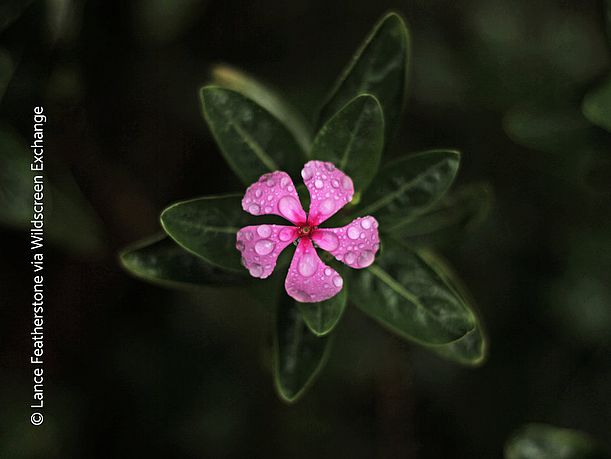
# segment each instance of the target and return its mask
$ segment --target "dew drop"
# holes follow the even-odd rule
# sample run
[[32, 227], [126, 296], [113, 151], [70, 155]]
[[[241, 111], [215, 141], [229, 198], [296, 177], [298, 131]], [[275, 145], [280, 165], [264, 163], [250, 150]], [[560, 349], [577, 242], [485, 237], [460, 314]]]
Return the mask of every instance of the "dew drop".
[[298, 221], [302, 216], [302, 211], [300, 203], [298, 202], [296, 198], [287, 195], [281, 198], [278, 203], [278, 209], [281, 215], [288, 219], [290, 221]]
[[310, 302], [311, 300], [311, 296], [307, 293], [301, 290], [293, 290], [292, 293], [292, 297], [301, 302]]
[[329, 172], [333, 172], [331, 171], [335, 170], [335, 165], [333, 163], [327, 162], [325, 163], [325, 167]]
[[249, 268], [249, 273], [254, 277], [261, 277], [261, 276], [263, 272], [263, 268], [258, 264], [252, 264]]
[[251, 241], [253, 239], [253, 235], [251, 231], [246, 231], [242, 234], [244, 234], [244, 238], [249, 241]]
[[342, 186], [345, 190], [349, 190], [353, 188], [353, 184], [351, 179], [347, 176], [344, 176], [342, 179]]
[[286, 242], [290, 240], [294, 237], [294, 230], [291, 228], [286, 228], [282, 229], [278, 235], [279, 239], [284, 242]]
[[348, 252], [345, 256], [344, 260], [346, 264], [351, 265], [356, 261], [356, 254], [353, 252]]
[[371, 220], [368, 218], [366, 218], [362, 220], [361, 223], [360, 222], [362, 228], [367, 230], [371, 228]]
[[261, 225], [257, 227], [257, 232], [260, 237], [266, 238], [270, 236], [272, 231], [271, 227], [268, 225]]
[[368, 250], [364, 250], [366, 251], [361, 252], [357, 260], [357, 265], [362, 268], [363, 268], [367, 267], [373, 263], [375, 256], [373, 252]]
[[322, 181], [322, 180], [317, 179], [316, 181], [315, 179], [314, 186], [318, 189], [322, 189], [324, 185]]
[[311, 179], [313, 174], [311, 169], [309, 167], [305, 167], [301, 172], [302, 178], [306, 181], [310, 179]]
[[265, 209], [264, 209], [267, 214], [271, 213], [273, 209], [271, 208], [273, 207], [267, 206], [266, 205]]
[[266, 182], [266, 185], [271, 188], [272, 187], [275, 185], [275, 182], [273, 178], [268, 178]]
[[245, 247], [243, 242], [241, 241], [237, 241], [236, 244], [236, 249], [237, 249], [241, 252], [243, 251]]
[[333, 179], [331, 183], [334, 188], [338, 188], [339, 186], [339, 181], [334, 179]]
[[360, 231], [356, 226], [352, 226], [348, 228], [347, 233], [347, 234], [349, 238], [354, 240], [358, 239], [360, 234]]
[[313, 254], [309, 253], [305, 253], [299, 261], [297, 269], [300, 274], [305, 277], [309, 277], [315, 274], [317, 270], [318, 266], [318, 262], [316, 258]]
[[289, 183], [289, 179], [286, 177], [282, 177], [281, 181], [280, 182], [281, 187], [287, 187], [287, 186]]
[[339, 288], [342, 287], [343, 283], [343, 279], [338, 275], [339, 276], [334, 277], [332, 281], [334, 285], [334, 286]]
[[321, 214], [327, 215], [332, 214], [336, 207], [334, 202], [332, 199], [328, 198], [328, 199], [323, 200], [319, 205], [318, 209]]
[[255, 191], [255, 196], [256, 198], [260, 198], [262, 194], [261, 188], [260, 190], [258, 187]]
[[259, 215], [260, 211], [260, 207], [256, 204], [251, 204], [248, 208], [249, 213], [253, 214], [254, 215]]
[[326, 269], [325, 267], [324, 273], [326, 276], [330, 276], [331, 275], [333, 271], [332, 272], [331, 268], [327, 267]]
[[339, 245], [339, 240], [336, 234], [330, 231], [325, 231], [323, 230], [317, 233], [322, 235], [316, 239], [316, 241], [321, 249], [331, 252], [337, 249]]
[[261, 239], [255, 243], [254, 249], [256, 253], [263, 256], [263, 255], [267, 255], [271, 253], [274, 249], [275, 245], [271, 240], [265, 239]]

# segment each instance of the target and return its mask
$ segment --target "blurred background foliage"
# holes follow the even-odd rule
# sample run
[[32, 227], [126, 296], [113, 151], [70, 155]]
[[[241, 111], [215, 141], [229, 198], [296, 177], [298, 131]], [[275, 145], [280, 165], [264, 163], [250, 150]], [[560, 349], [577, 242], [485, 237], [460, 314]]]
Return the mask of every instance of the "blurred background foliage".
[[[142, 0], [130, 2], [82, 0], [15, 1], [0, 2], [0, 187], [2, 250], [0, 261], [0, 408], [0, 457], [20, 458], [115, 457], [321, 457], [493, 458], [510, 452], [512, 434], [527, 422], [542, 422], [586, 432], [610, 448], [611, 402], [611, 161], [608, 12], [603, 1], [537, 0], [291, 1]], [[456, 188], [474, 182], [494, 196], [490, 216], [458, 238], [434, 240], [474, 294], [490, 337], [490, 359], [478, 370], [461, 368], [385, 333], [352, 308], [346, 310], [327, 368], [315, 387], [298, 405], [287, 407], [276, 398], [270, 380], [270, 310], [238, 289], [205, 288], [178, 292], [140, 282], [120, 271], [115, 254], [124, 244], [159, 232], [158, 213], [170, 202], [194, 196], [241, 190], [241, 186], [224, 162], [201, 118], [197, 89], [212, 78], [216, 63], [235, 65], [279, 89], [312, 123], [327, 90], [371, 25], [389, 7], [401, 11], [411, 27], [412, 69], [406, 117], [386, 156], [444, 146], [461, 149], [464, 160]], [[31, 287], [28, 238], [20, 215], [6, 216], [14, 200], [6, 195], [6, 183], [18, 174], [13, 158], [28, 152], [34, 105], [46, 107], [46, 157], [53, 200], [69, 215], [50, 222], [46, 258], [46, 420], [41, 428], [30, 427], [31, 371], [30, 365]], [[469, 199], [468, 187], [455, 199]]]

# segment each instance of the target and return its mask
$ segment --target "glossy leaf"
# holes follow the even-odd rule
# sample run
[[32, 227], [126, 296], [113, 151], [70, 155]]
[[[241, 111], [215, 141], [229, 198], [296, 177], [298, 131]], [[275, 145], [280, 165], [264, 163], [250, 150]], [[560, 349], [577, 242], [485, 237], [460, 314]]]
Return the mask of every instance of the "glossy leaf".
[[406, 155], [388, 163], [382, 168], [370, 187], [369, 192], [365, 194], [359, 214], [367, 214], [374, 215], [380, 223], [380, 230], [386, 232], [390, 231], [394, 228], [404, 224], [430, 209], [447, 191], [455, 178], [459, 167], [460, 155], [457, 151], [447, 150], [433, 150], [419, 153]]
[[362, 192], [370, 183], [377, 173], [384, 145], [384, 120], [381, 107], [376, 98], [370, 95], [362, 95], [353, 99], [326, 123], [317, 134], [312, 147], [312, 157], [317, 160], [330, 161], [351, 177], [354, 183], [356, 192]]
[[556, 427], [546, 424], [532, 423], [524, 426], [515, 433], [505, 446], [505, 459], [597, 459], [610, 458], [609, 454], [602, 449], [599, 443], [587, 434], [575, 430]]
[[599, 86], [588, 93], [583, 100], [582, 109], [583, 113], [588, 120], [594, 124], [607, 130], [607, 131], [611, 131], [611, 79], [607, 79], [604, 83]]
[[292, 135], [281, 122], [254, 101], [235, 91], [214, 86], [206, 86], [201, 89], [200, 96], [204, 117], [220, 149], [228, 163], [246, 186], [258, 180], [260, 176], [270, 171], [283, 170], [295, 175], [303, 164], [304, 155]]
[[488, 345], [483, 324], [479, 318], [475, 310], [475, 304], [470, 294], [460, 280], [453, 272], [445, 261], [429, 250], [422, 250], [418, 253], [426, 262], [443, 280], [448, 287], [454, 290], [454, 292], [472, 312], [475, 320], [475, 327], [461, 338], [448, 344], [429, 346], [430, 350], [447, 359], [463, 365], [472, 366], [478, 366], [484, 363], [487, 357], [488, 351]]
[[234, 90], [248, 97], [258, 104], [283, 123], [286, 128], [290, 131], [304, 152], [309, 152], [312, 144], [312, 137], [311, 128], [303, 116], [280, 95], [274, 90], [246, 73], [226, 65], [216, 65], [212, 71], [212, 78], [214, 84]]
[[423, 256], [402, 245], [392, 242], [385, 245], [381, 254], [376, 259], [376, 263], [367, 269], [353, 274], [350, 285], [350, 295], [357, 307], [392, 331], [405, 338], [424, 344], [431, 345], [448, 344], [460, 339], [475, 328], [476, 322], [474, 314], [465, 302], [445, 280], [443, 274], [436, 271]]
[[274, 341], [274, 372], [276, 388], [280, 396], [287, 402], [295, 402], [313, 382], [326, 361], [331, 346], [331, 336], [317, 337], [308, 328], [296, 303], [285, 295], [278, 308]]
[[387, 141], [392, 137], [398, 126], [405, 101], [407, 88], [408, 64], [410, 49], [410, 40], [408, 30], [402, 18], [395, 13], [388, 13], [374, 27], [354, 56], [335, 84], [321, 111], [319, 126], [326, 122], [351, 100], [358, 95], [365, 93], [374, 95], [379, 101], [383, 109], [385, 121], [385, 137]]
[[436, 245], [446, 243], [460, 238], [477, 226], [486, 218], [492, 205], [493, 195], [490, 185], [486, 183], [473, 183], [458, 189], [454, 192], [448, 194], [441, 199], [429, 210], [415, 219], [393, 227], [392, 232], [400, 240], [409, 239], [411, 244], [426, 245]]
[[234, 284], [246, 280], [245, 276], [228, 272], [215, 267], [201, 258], [192, 254], [181, 247], [170, 238], [164, 235], [160, 235], [137, 242], [120, 253], [120, 260], [123, 267], [133, 275], [147, 281], [169, 286], [193, 286]]
[[181, 246], [192, 253], [199, 256], [209, 263], [221, 268], [240, 272], [244, 271], [240, 261], [240, 255], [235, 246], [237, 233], [240, 228], [249, 224], [253, 220], [242, 210], [241, 203], [242, 195], [234, 194], [233, 195], [211, 196], [175, 203], [164, 210], [161, 215], [161, 222], [165, 232]]
[[331, 332], [339, 322], [342, 316], [346, 306], [348, 297], [346, 284], [337, 295], [325, 301], [316, 303], [297, 303], [299, 309], [306, 324], [314, 335], [322, 336]]

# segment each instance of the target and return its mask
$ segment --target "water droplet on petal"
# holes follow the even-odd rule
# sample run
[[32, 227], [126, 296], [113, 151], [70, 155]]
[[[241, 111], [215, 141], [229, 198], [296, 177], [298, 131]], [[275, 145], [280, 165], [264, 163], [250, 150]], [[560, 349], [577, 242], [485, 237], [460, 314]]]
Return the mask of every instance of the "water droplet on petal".
[[260, 237], [266, 238], [270, 236], [272, 231], [270, 226], [268, 225], [262, 225], [257, 228], [257, 232]]
[[363, 229], [367, 229], [371, 228], [371, 220], [368, 218], [366, 218], [362, 220], [360, 224]]
[[262, 194], [262, 193], [261, 189], [256, 189], [255, 192], [255, 196], [256, 198], [260, 198]]
[[330, 276], [331, 275], [333, 271], [332, 272], [331, 268], [327, 267], [326, 269], [325, 267], [324, 273], [326, 276]]
[[335, 286], [336, 287], [341, 288], [343, 284], [343, 280], [339, 275], [335, 277], [334, 277], [332, 281]]
[[351, 265], [355, 262], [357, 257], [356, 257], [355, 253], [351, 252], [348, 252], [345, 256], [344, 260], [346, 264]]
[[293, 290], [292, 293], [293, 298], [301, 302], [310, 302], [311, 300], [311, 296], [307, 293], [303, 291], [299, 290]]
[[322, 189], [324, 185], [324, 182], [323, 184], [322, 180], [317, 179], [316, 181], [315, 179], [314, 186], [318, 189]]
[[319, 205], [318, 209], [321, 214], [327, 215], [332, 214], [336, 207], [334, 202], [332, 199], [328, 198], [328, 199], [323, 200]]
[[339, 186], [339, 181], [334, 179], [333, 179], [331, 183], [334, 188], [338, 188]]
[[357, 265], [362, 268], [363, 268], [367, 267], [373, 263], [375, 256], [373, 252], [368, 250], [364, 250], [366, 251], [361, 252], [357, 260]]
[[255, 243], [255, 245], [254, 249], [257, 254], [262, 255], [267, 255], [271, 253], [274, 249], [275, 245], [271, 240], [265, 239], [261, 239]]
[[256, 204], [251, 204], [248, 208], [249, 213], [253, 214], [254, 215], [259, 215], [260, 211], [260, 207]]
[[289, 179], [286, 177], [282, 177], [281, 181], [280, 182], [281, 187], [286, 187], [289, 183]]
[[348, 176], [344, 176], [342, 179], [342, 187], [347, 190], [353, 188], [353, 184], [352, 181]]
[[281, 215], [291, 221], [296, 221], [300, 219], [301, 213], [301, 206], [297, 199], [292, 196], [287, 195], [281, 198], [278, 203], [278, 209]]
[[245, 239], [249, 241], [251, 241], [253, 239], [253, 235], [251, 231], [247, 231], [243, 233]]
[[339, 241], [338, 237], [334, 233], [330, 231], [325, 231], [320, 231], [321, 236], [317, 238], [317, 242], [320, 248], [324, 250], [332, 252], [337, 249], [339, 245]]
[[244, 249], [244, 243], [241, 241], [237, 241], [236, 244], [236, 249], [238, 249], [241, 253]]
[[349, 238], [354, 240], [358, 239], [358, 238], [360, 234], [360, 230], [355, 226], [348, 227], [347, 234]]
[[309, 253], [305, 253], [301, 258], [298, 263], [297, 269], [300, 274], [305, 277], [309, 277], [315, 274], [317, 270], [318, 266], [318, 262], [316, 258], [313, 254]]
[[266, 182], [266, 185], [271, 188], [272, 187], [276, 184], [275, 183], [274, 179], [270, 178], [268, 178]]
[[311, 169], [307, 167], [305, 167], [301, 172], [302, 178], [306, 181], [310, 179], [311, 179], [313, 174]]
[[249, 268], [249, 273], [254, 277], [261, 277], [262, 273], [263, 273], [263, 269], [260, 265], [256, 264], [252, 264]]
[[325, 164], [326, 169], [330, 172], [333, 172], [331, 171], [335, 170], [335, 165], [333, 163], [327, 162]]
[[266, 205], [265, 209], [264, 209], [267, 214], [271, 213], [273, 209], [271, 208], [273, 207], [267, 206]]

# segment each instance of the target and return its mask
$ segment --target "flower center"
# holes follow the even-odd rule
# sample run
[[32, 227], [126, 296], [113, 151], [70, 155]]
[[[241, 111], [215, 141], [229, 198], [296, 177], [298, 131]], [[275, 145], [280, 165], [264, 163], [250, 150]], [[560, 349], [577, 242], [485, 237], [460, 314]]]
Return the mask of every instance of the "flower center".
[[307, 225], [301, 226], [299, 228], [298, 233], [298, 237], [311, 237], [311, 236], [315, 229], [315, 227], [305, 224]]

